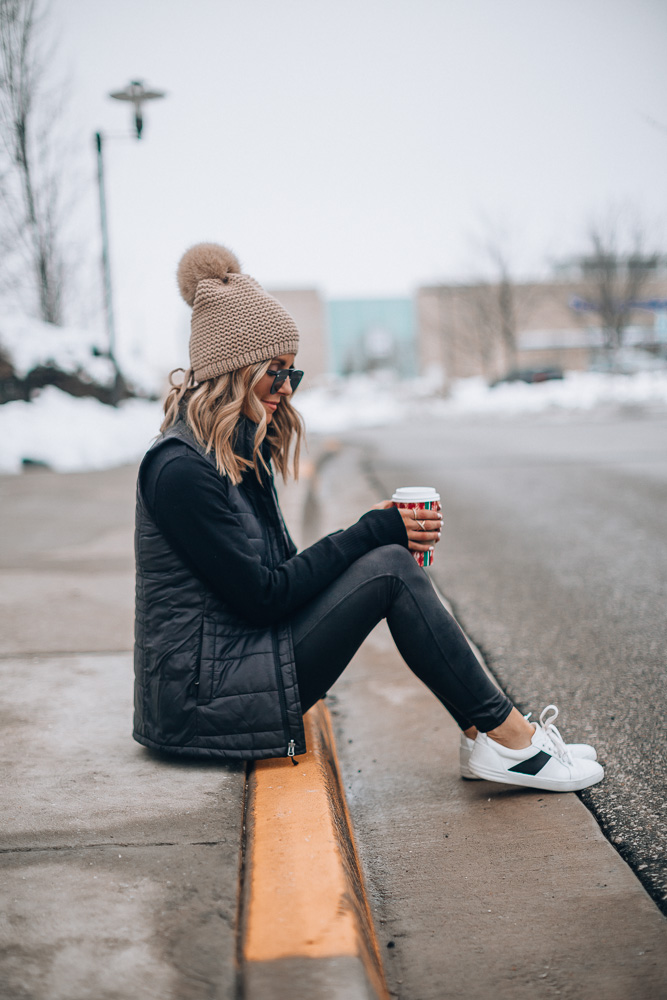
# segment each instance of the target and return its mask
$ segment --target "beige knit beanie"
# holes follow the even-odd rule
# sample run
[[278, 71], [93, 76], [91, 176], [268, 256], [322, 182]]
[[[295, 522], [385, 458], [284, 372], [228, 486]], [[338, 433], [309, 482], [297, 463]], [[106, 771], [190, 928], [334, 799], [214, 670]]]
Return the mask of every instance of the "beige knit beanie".
[[279, 302], [265, 291], [251, 276], [242, 273], [238, 259], [229, 249], [214, 243], [200, 243], [190, 248], [182, 257], [177, 270], [178, 283], [182, 296], [192, 308], [190, 347], [190, 365], [197, 383], [258, 362], [270, 360], [278, 355], [298, 352], [299, 334], [295, 322]]

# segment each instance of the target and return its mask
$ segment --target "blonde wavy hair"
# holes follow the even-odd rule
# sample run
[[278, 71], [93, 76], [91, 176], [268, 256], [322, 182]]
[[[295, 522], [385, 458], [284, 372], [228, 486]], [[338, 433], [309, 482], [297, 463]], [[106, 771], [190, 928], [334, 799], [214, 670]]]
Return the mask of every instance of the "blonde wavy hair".
[[[207, 453], [214, 453], [218, 471], [229, 478], [234, 485], [238, 485], [247, 469], [254, 468], [257, 478], [262, 481], [262, 470], [269, 471], [260, 447], [266, 437], [269, 441], [272, 461], [285, 481], [290, 473], [298, 479], [300, 451], [304, 432], [302, 418], [292, 405], [288, 396], [283, 395], [270, 424], [265, 410], [254, 390], [270, 367], [270, 361], [265, 361], [233, 371], [196, 384], [192, 369], [174, 369], [169, 376], [170, 389], [164, 404], [165, 417], [160, 429], [163, 433], [182, 417], [190, 428], [197, 442], [205, 448]], [[234, 439], [236, 426], [244, 413], [257, 424], [251, 461], [234, 451]], [[183, 371], [182, 381], [176, 382], [173, 376]]]

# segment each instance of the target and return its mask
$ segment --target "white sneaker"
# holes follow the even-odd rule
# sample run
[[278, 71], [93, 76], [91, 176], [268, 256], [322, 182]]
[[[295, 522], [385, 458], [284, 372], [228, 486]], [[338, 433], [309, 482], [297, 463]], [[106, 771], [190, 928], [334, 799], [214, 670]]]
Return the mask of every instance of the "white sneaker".
[[[469, 762], [475, 743], [474, 739], [469, 739], [461, 730], [460, 737], [459, 759], [460, 763], [460, 776], [467, 780], [482, 780], [470, 769]], [[541, 712], [539, 725], [549, 734], [550, 730], [563, 743], [562, 736], [553, 723], [558, 716], [558, 708], [554, 705], [549, 705]], [[571, 757], [596, 761], [597, 755], [595, 748], [589, 744], [569, 743], [566, 747]], [[523, 717], [529, 720], [532, 712]]]
[[[561, 735], [559, 731], [553, 723], [558, 716], [559, 712], [557, 706], [550, 704], [544, 708], [539, 717], [539, 724], [542, 728], [549, 736], [554, 735], [557, 741], [564, 743]], [[597, 761], [597, 753], [594, 747], [588, 744], [569, 743], [565, 744], [570, 755], [575, 758]], [[532, 713], [528, 713], [525, 717], [528, 722]], [[537, 725], [535, 722], [531, 725]]]
[[549, 706], [542, 714], [540, 724], [533, 723], [534, 733], [529, 747], [518, 750], [506, 748], [483, 733], [478, 734], [467, 764], [468, 768], [477, 778], [550, 791], [576, 791], [597, 783], [604, 777], [604, 770], [596, 760], [573, 756], [550, 719], [543, 721], [548, 709], [554, 710], [556, 706]]
[[475, 741], [467, 737], [462, 730], [460, 736], [459, 758], [460, 766], [460, 777], [467, 780], [480, 780], [477, 775], [470, 770], [469, 762], [475, 743]]

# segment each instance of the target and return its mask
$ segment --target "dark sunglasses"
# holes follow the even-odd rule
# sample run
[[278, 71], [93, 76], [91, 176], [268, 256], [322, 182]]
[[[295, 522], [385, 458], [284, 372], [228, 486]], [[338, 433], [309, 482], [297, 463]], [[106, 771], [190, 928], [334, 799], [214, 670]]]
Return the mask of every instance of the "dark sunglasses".
[[278, 371], [268, 370], [266, 374], [274, 377], [270, 392], [272, 394], [277, 393], [280, 387], [286, 380], [289, 376], [292, 391], [295, 391], [303, 378], [304, 372], [300, 370], [290, 369], [282, 369]]

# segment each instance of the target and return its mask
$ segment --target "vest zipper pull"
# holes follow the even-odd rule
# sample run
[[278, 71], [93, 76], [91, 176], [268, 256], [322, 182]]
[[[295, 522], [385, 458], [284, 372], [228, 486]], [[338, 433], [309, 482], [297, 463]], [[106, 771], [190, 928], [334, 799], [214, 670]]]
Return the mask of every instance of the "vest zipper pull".
[[291, 760], [293, 765], [298, 766], [298, 761], [294, 758], [295, 752], [295, 740], [290, 740], [288, 744], [287, 751], [287, 755]]

